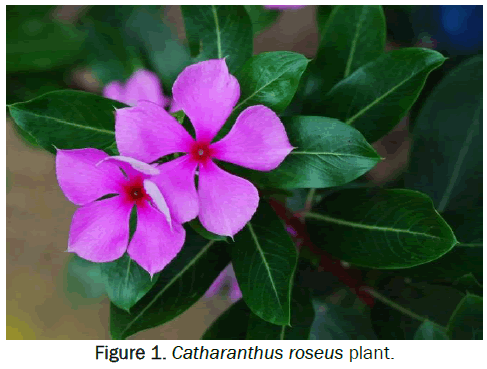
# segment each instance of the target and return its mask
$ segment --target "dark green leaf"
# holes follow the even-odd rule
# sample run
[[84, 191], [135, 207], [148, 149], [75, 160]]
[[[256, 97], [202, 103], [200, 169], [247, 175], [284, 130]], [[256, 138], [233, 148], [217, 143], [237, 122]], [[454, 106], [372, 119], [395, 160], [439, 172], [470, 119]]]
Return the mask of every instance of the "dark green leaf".
[[450, 318], [447, 329], [447, 333], [451, 339], [459, 340], [468, 339], [474, 339], [483, 340], [483, 298], [476, 295], [467, 294], [460, 302]]
[[260, 104], [268, 107], [279, 114], [285, 109], [292, 99], [298, 86], [300, 79], [308, 64], [309, 60], [301, 54], [287, 51], [277, 51], [275, 52], [268, 52], [257, 55], [248, 60], [236, 76], [240, 84], [241, 90], [240, 101], [234, 109], [233, 114], [237, 114], [247, 107]]
[[429, 49], [415, 48], [405, 48], [386, 53], [358, 69], [331, 89], [324, 98], [321, 111], [323, 115], [331, 116], [355, 127], [362, 133], [369, 142], [374, 142], [383, 136], [396, 126], [416, 100], [430, 72], [441, 65], [445, 59], [440, 53]]
[[380, 157], [357, 130], [333, 118], [299, 116], [282, 118], [291, 144], [297, 148], [290, 153], [279, 167], [269, 172], [259, 172], [231, 165], [225, 164], [233, 172], [250, 180], [261, 187], [288, 188], [317, 188], [337, 186], [345, 184], [355, 179], [371, 169], [380, 161]]
[[252, 24], [249, 16], [243, 6], [214, 5], [204, 6], [185, 6], [181, 6], [186, 30], [186, 34], [189, 44], [192, 56], [195, 56], [197, 61], [226, 58], [226, 62], [228, 66], [230, 73], [234, 74], [245, 62], [252, 55], [253, 43], [253, 37]]
[[127, 32], [134, 39], [139, 41], [148, 55], [149, 61], [161, 78], [166, 92], [169, 93], [175, 80], [182, 70], [192, 62], [188, 48], [183, 45], [177, 40], [177, 36], [175, 31], [171, 29], [171, 25], [164, 22], [161, 13], [156, 9], [144, 7], [137, 7], [137, 11], [133, 12], [126, 25]]
[[436, 87], [424, 104], [417, 118], [413, 132], [414, 142], [411, 155], [411, 164], [405, 179], [407, 187], [419, 190], [429, 195], [440, 213], [446, 210], [462, 210], [466, 215], [472, 206], [481, 205], [482, 191], [482, 109], [483, 95], [482, 80], [483, 72], [481, 56], [477, 56], [463, 63], [449, 73]]
[[394, 279], [379, 290], [394, 304], [398, 306], [392, 306], [377, 298], [371, 313], [372, 323], [379, 339], [413, 339], [416, 332], [424, 320], [428, 320], [440, 326], [445, 327], [452, 313], [459, 302], [462, 298], [463, 294], [454, 288], [446, 286], [425, 284], [409, 284], [404, 282], [404, 279]]
[[[7, 55], [6, 62], [7, 72], [29, 71], [36, 70], [46, 70], [57, 66], [69, 64], [76, 60], [83, 50], [86, 34], [73, 26], [49, 19], [46, 13], [52, 10], [52, 7], [26, 6], [16, 6], [10, 8], [6, 26], [6, 47]], [[26, 11], [30, 16], [26, 18]]]
[[307, 114], [321, 113], [320, 103], [326, 93], [336, 84], [351, 74], [361, 66], [379, 57], [384, 51], [386, 35], [386, 27], [384, 14], [381, 6], [358, 6], [334, 6], [330, 14], [326, 17], [320, 16], [317, 21], [323, 22], [323, 17], [325, 23], [320, 25], [320, 43], [316, 57], [310, 67], [314, 75], [319, 77], [308, 93], [307, 101], [304, 108]]
[[297, 252], [294, 244], [281, 221], [267, 202], [261, 201], [258, 210], [246, 227], [235, 236], [235, 242], [231, 247], [231, 257], [236, 276], [245, 301], [254, 314], [273, 324], [286, 325], [290, 324], [290, 304], [292, 283], [297, 260]]
[[334, 340], [377, 339], [372, 327], [368, 311], [364, 311], [360, 309], [340, 306], [329, 303], [322, 303], [317, 301], [313, 301], [316, 316], [311, 329], [310, 339], [317, 340]]
[[382, 190], [375, 193], [361, 189], [340, 191], [321, 202], [313, 212], [307, 214], [307, 223], [312, 241], [320, 248], [339, 258], [355, 264], [374, 268], [393, 269], [407, 268], [435, 260], [450, 250], [457, 242], [453, 233], [448, 225], [435, 210], [431, 201], [426, 195], [410, 190]]
[[449, 339], [445, 332], [445, 329], [430, 321], [426, 320], [420, 325], [418, 329], [414, 335], [414, 340], [447, 340]]
[[70, 90], [63, 90], [45, 94], [30, 101], [9, 105], [10, 114], [20, 127], [34, 137], [41, 146], [55, 154], [55, 147], [62, 149], [70, 149], [90, 147], [104, 150], [114, 143], [115, 138], [114, 127], [114, 108], [124, 108], [125, 104], [85, 92]]
[[125, 253], [123, 256], [115, 261], [107, 263], [102, 263], [100, 266], [106, 290], [110, 299], [113, 304], [122, 309], [129, 311], [131, 307], [145, 295], [157, 281], [159, 274], [155, 274], [151, 280], [150, 275]]
[[309, 293], [307, 289], [295, 285], [292, 292], [291, 311], [291, 319], [290, 326], [284, 325], [283, 326], [272, 324], [263, 320], [256, 315], [251, 313], [249, 320], [246, 339], [265, 340], [305, 340], [309, 339], [310, 331], [314, 318], [314, 312]]
[[205, 228], [203, 226], [198, 218], [196, 218], [188, 222], [188, 223], [192, 228], [195, 231], [200, 235], [205, 238], [209, 240], [218, 240], [227, 241], [227, 237], [215, 234], [209, 231]]
[[254, 34], [257, 34], [261, 32], [266, 28], [272, 25], [278, 17], [280, 13], [278, 11], [266, 9], [263, 5], [245, 5], [244, 6], [248, 13], [251, 20]]
[[460, 290], [464, 292], [468, 292], [476, 294], [482, 295], [483, 291], [482, 285], [481, 285], [472, 273], [468, 273], [454, 281], [453, 285]]
[[203, 340], [244, 340], [246, 336], [249, 317], [251, 313], [245, 302], [242, 299], [232, 305], [207, 329], [202, 337]]
[[186, 241], [182, 249], [175, 259], [159, 273], [159, 279], [150, 291], [136, 304], [131, 309], [131, 314], [111, 304], [110, 313], [110, 332], [113, 339], [124, 339], [138, 332], [164, 324], [181, 314], [196, 302], [206, 291], [219, 274], [228, 264], [230, 260], [226, 252], [226, 243], [206, 240], [186, 226]]

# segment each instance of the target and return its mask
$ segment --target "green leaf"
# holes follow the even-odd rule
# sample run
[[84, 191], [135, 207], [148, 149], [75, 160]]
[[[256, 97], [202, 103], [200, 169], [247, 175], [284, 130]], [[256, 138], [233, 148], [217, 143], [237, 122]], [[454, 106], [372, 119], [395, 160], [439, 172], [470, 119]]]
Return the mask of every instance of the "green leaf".
[[251, 20], [254, 34], [257, 34], [261, 32], [265, 29], [271, 26], [276, 20], [279, 16], [280, 12], [273, 10], [267, 9], [261, 5], [244, 5], [245, 8]]
[[265, 340], [305, 340], [309, 339], [310, 331], [314, 318], [314, 312], [310, 297], [309, 291], [305, 288], [295, 285], [292, 292], [291, 311], [291, 319], [290, 326], [284, 325], [279, 326], [265, 321], [260, 318], [255, 314], [251, 313], [248, 324], [248, 329], [246, 339]]
[[339, 306], [329, 303], [324, 303], [314, 300], [313, 303], [316, 314], [315, 319], [311, 328], [310, 339], [317, 340], [353, 340], [358, 339], [362, 340], [369, 339], [377, 339], [372, 327], [368, 312], [356, 308]]
[[246, 227], [235, 236], [235, 241], [230, 250], [232, 262], [239, 285], [246, 303], [255, 315], [273, 324], [286, 325], [290, 324], [290, 306], [292, 283], [297, 261], [297, 252], [294, 244], [281, 221], [267, 202], [261, 201], [258, 210]]
[[309, 61], [304, 55], [297, 53], [285, 51], [277, 51], [275, 52], [267, 52], [256, 55], [249, 59], [242, 68], [236, 75], [241, 87], [240, 101], [234, 109], [232, 114], [236, 115], [249, 106], [262, 104], [279, 114], [285, 110], [295, 94], [301, 77], [307, 66]]
[[468, 293], [468, 292], [476, 294], [482, 295], [483, 291], [482, 285], [481, 285], [472, 273], [468, 273], [454, 281], [453, 285], [460, 290]]
[[358, 265], [374, 268], [393, 269], [407, 268], [435, 260], [450, 250], [457, 242], [451, 229], [436, 211], [430, 199], [425, 195], [415, 191], [401, 189], [395, 190], [381, 190], [375, 193], [361, 189], [353, 189], [340, 191], [321, 202], [313, 212], [307, 214], [307, 223], [311, 239], [320, 248], [339, 258]]
[[56, 20], [49, 19], [48, 14], [53, 8], [49, 6], [12, 6], [8, 11], [6, 30], [6, 49], [7, 53], [6, 64], [7, 72], [29, 71], [36, 70], [47, 70], [59, 66], [73, 63], [83, 50], [86, 37], [85, 33], [68, 24], [62, 23]]
[[334, 6], [332, 12], [325, 17], [321, 15], [317, 20], [324, 23], [319, 25], [320, 33], [320, 43], [316, 57], [310, 67], [313, 74], [319, 78], [308, 93], [307, 100], [304, 108], [307, 114], [321, 113], [320, 104], [324, 95], [336, 84], [351, 74], [360, 67], [380, 56], [384, 51], [386, 35], [386, 24], [384, 14], [381, 6], [356, 6]]
[[251, 313], [250, 310], [245, 303], [243, 299], [240, 299], [239, 301], [232, 305], [220, 316], [216, 320], [205, 332], [201, 339], [205, 340], [244, 340], [246, 336], [249, 317]]
[[429, 195], [440, 213], [446, 210], [460, 210], [466, 214], [472, 206], [481, 204], [482, 194], [482, 152], [483, 148], [482, 137], [482, 109], [483, 95], [482, 80], [483, 72], [481, 55], [466, 61], [451, 71], [436, 87], [427, 99], [417, 117], [413, 132], [414, 142], [410, 160], [411, 164], [404, 181], [407, 187], [416, 189]]
[[229, 239], [225, 236], [223, 236], [215, 234], [207, 230], [201, 223], [198, 217], [188, 222], [188, 225], [201, 236], [209, 240], [215, 240], [226, 241]]
[[252, 56], [253, 42], [253, 37], [252, 24], [248, 14], [243, 6], [212, 5], [206, 6], [183, 6], [181, 8], [184, 20], [186, 30], [186, 34], [191, 51], [191, 55], [196, 57], [195, 61], [201, 61], [211, 59], [218, 59], [225, 58], [230, 72], [233, 74], [244, 64], [246, 60]]
[[9, 111], [15, 122], [25, 131], [34, 136], [39, 144], [49, 151], [55, 153], [55, 147], [61, 149], [70, 149], [90, 147], [104, 150], [114, 143], [115, 139], [114, 126], [115, 126], [114, 113], [115, 108], [124, 108], [125, 104], [82, 91], [64, 90], [47, 93], [30, 101], [9, 105]]
[[[100, 263], [96, 263], [80, 258], [75, 253], [69, 261], [67, 268], [66, 286], [66, 290], [69, 298], [71, 294], [77, 294], [84, 298], [97, 298], [105, 294], [105, 288], [100, 269]], [[74, 300], [71, 297], [70, 300]]]
[[380, 157], [357, 130], [333, 118], [298, 116], [281, 118], [292, 146], [296, 147], [277, 168], [269, 172], [259, 172], [227, 164], [223, 165], [236, 174], [246, 178], [261, 187], [286, 188], [319, 188], [343, 185], [355, 179], [370, 170], [380, 161]]
[[394, 128], [416, 100], [430, 72], [441, 65], [445, 59], [440, 53], [429, 49], [415, 48], [404, 48], [387, 53], [361, 67], [333, 87], [323, 99], [321, 113], [336, 118], [357, 128], [369, 142], [375, 142]]
[[430, 321], [426, 320], [420, 325], [418, 329], [414, 335], [414, 340], [447, 340], [449, 339], [445, 332], [445, 329]]
[[450, 338], [455, 340], [474, 339], [483, 340], [483, 299], [479, 296], [471, 294], [467, 294], [460, 302], [450, 318], [447, 328], [447, 333]]
[[138, 332], [164, 324], [181, 314], [195, 303], [198, 299], [202, 297], [211, 284], [230, 261], [226, 251], [226, 243], [206, 240], [186, 226], [186, 241], [182, 249], [175, 259], [159, 273], [159, 279], [150, 291], [137, 303], [131, 309], [129, 313], [111, 304], [110, 311], [110, 332], [113, 339], [124, 339]]
[[151, 281], [150, 275], [126, 254], [120, 258], [110, 263], [102, 263], [100, 266], [106, 290], [110, 299], [113, 304], [122, 309], [129, 311], [131, 307], [145, 295], [157, 281], [159, 274], [155, 274]]
[[439, 326], [446, 326], [451, 315], [455, 308], [464, 295], [456, 289], [448, 286], [436, 285], [421, 283], [407, 283], [401, 278], [394, 278], [380, 289], [387, 299], [385, 304], [383, 298], [376, 300], [371, 312], [372, 323], [379, 339], [413, 339], [416, 332], [422, 323], [426, 320], [433, 322]]
[[166, 92], [170, 92], [173, 84], [175, 80], [185, 67], [191, 64], [191, 57], [188, 48], [180, 43], [177, 39], [176, 31], [171, 28], [171, 24], [166, 24], [160, 11], [151, 7], [137, 7], [137, 11], [133, 12], [126, 25], [127, 32], [133, 39], [138, 40], [148, 56], [149, 61], [161, 78]]

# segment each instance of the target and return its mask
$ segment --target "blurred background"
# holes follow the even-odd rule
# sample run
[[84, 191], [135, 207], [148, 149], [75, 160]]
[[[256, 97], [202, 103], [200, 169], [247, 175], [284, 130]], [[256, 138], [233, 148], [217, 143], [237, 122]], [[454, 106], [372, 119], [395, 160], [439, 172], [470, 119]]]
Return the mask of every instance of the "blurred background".
[[[65, 198], [57, 183], [53, 155], [39, 148], [14, 125], [7, 112], [6, 140], [7, 156], [7, 229], [6, 265], [7, 269], [7, 339], [108, 339], [109, 305], [98, 269], [66, 252], [70, 222], [76, 207]], [[163, 66], [147, 65], [148, 61], [137, 53], [142, 38], [139, 26], [144, 17], [135, 16], [139, 7], [123, 6], [7, 6], [7, 104], [28, 100], [50, 91], [68, 88], [100, 93], [104, 84], [116, 79], [126, 79], [137, 66], [149, 67], [157, 72], [159, 67], [171, 69], [170, 60], [162, 60]], [[389, 49], [413, 46], [433, 48], [449, 57], [442, 67], [432, 72], [418, 101], [396, 129], [373, 145], [380, 155], [387, 158], [366, 176], [377, 184], [394, 181], [406, 168], [410, 144], [408, 122], [418, 111], [424, 98], [449, 70], [471, 55], [482, 53], [482, 6], [385, 6]], [[316, 24], [316, 6], [308, 6], [298, 9], [274, 10], [259, 20], [253, 53], [282, 50], [295, 51], [312, 58], [318, 48], [319, 36]], [[210, 298], [205, 297], [175, 320], [161, 327], [137, 334], [135, 339], [199, 339], [205, 330], [231, 303], [227, 296], [228, 288], [224, 288], [219, 294]], [[147, 49], [151, 52], [169, 52], [175, 59], [184, 52], [184, 26], [178, 5], [157, 9], [152, 35], [160, 41]], [[127, 27], [128, 39], [120, 36], [119, 27]]]

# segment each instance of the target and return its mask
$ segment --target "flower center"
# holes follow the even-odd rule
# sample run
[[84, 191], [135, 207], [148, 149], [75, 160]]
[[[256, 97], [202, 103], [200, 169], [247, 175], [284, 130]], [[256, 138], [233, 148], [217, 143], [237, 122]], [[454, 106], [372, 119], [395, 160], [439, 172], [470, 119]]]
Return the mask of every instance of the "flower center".
[[136, 202], [147, 197], [149, 197], [148, 196], [145, 190], [142, 186], [133, 186], [128, 189], [128, 193], [132, 201]]
[[191, 148], [190, 152], [189, 153], [192, 159], [200, 164], [203, 164], [210, 160], [213, 155], [213, 151], [210, 146], [210, 143], [202, 142], [195, 142]]

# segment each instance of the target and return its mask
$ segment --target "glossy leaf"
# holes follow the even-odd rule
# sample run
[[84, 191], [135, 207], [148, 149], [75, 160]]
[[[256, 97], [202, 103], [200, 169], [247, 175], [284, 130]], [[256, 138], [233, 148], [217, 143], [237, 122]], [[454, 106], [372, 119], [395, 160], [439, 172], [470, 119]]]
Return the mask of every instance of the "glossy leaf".
[[323, 112], [320, 105], [324, 95], [336, 84], [351, 74], [360, 67], [380, 56], [384, 51], [386, 35], [386, 26], [384, 14], [381, 6], [356, 5], [352, 6], [334, 6], [330, 14], [326, 17], [320, 16], [317, 21], [325, 23], [320, 25], [320, 43], [317, 54], [310, 68], [316, 77], [315, 82], [309, 90], [304, 109], [307, 114], [314, 114]]
[[445, 329], [430, 321], [426, 320], [420, 325], [418, 329], [414, 335], [414, 340], [447, 340], [449, 339], [445, 332]]
[[250, 310], [241, 298], [239, 301], [229, 307], [223, 314], [219, 316], [213, 324], [207, 329], [202, 337], [203, 340], [244, 340], [246, 337], [249, 317], [251, 313]]
[[447, 329], [447, 333], [451, 339], [459, 340], [462, 339], [476, 339], [483, 340], [483, 301], [482, 297], [472, 294], [467, 294], [460, 302], [453, 313], [448, 323]]
[[242, 68], [236, 75], [241, 87], [241, 95], [239, 103], [234, 110], [235, 115], [249, 106], [262, 104], [268, 107], [278, 114], [282, 112], [290, 102], [295, 94], [301, 77], [307, 66], [309, 61], [304, 55], [297, 53], [285, 51], [278, 51], [274, 52], [267, 52], [256, 55], [249, 59]]
[[[392, 307], [377, 298], [371, 312], [371, 318], [374, 329], [378, 336], [378, 339], [413, 339], [416, 332], [425, 319], [435, 323], [439, 326], [446, 327], [449, 319], [455, 308], [464, 295], [456, 289], [448, 286], [436, 285], [421, 283], [405, 283], [403, 279], [393, 279], [386, 285], [380, 288], [379, 292], [397, 306]], [[410, 315], [417, 316], [414, 318]]]
[[229, 69], [230, 73], [234, 74], [245, 62], [252, 55], [253, 43], [253, 37], [252, 24], [248, 14], [243, 6], [215, 5], [183, 6], [181, 8], [184, 20], [186, 30], [186, 34], [191, 51], [191, 55], [196, 57], [196, 61], [225, 58]]
[[231, 244], [230, 253], [237, 280], [245, 301], [254, 314], [272, 324], [285, 325], [290, 324], [290, 309], [291, 291], [297, 260], [297, 252], [294, 244], [281, 221], [267, 202], [261, 201], [258, 210], [246, 227], [235, 236], [235, 243]]
[[387, 53], [361, 67], [333, 87], [324, 98], [322, 104], [321, 114], [333, 117], [353, 126], [359, 130], [369, 142], [374, 142], [389, 132], [402, 118], [416, 100], [430, 72], [441, 65], [445, 59], [440, 53], [429, 49], [415, 48], [404, 48]]
[[227, 237], [215, 234], [207, 230], [201, 223], [198, 217], [188, 222], [188, 225], [192, 227], [193, 230], [203, 237], [209, 240], [214, 240], [227, 241]]
[[292, 294], [291, 309], [291, 319], [290, 326], [284, 325], [283, 326], [272, 324], [263, 320], [253, 313], [250, 314], [246, 339], [265, 340], [305, 340], [309, 339], [310, 331], [314, 318], [314, 312], [310, 295], [307, 289], [299, 286], [294, 286]]
[[114, 124], [114, 108], [124, 108], [125, 104], [82, 91], [62, 90], [45, 94], [30, 101], [9, 105], [9, 111], [15, 122], [25, 131], [32, 135], [42, 147], [54, 153], [56, 148], [63, 149], [70, 149], [90, 147], [104, 150], [115, 142]]
[[313, 212], [307, 214], [307, 223], [311, 238], [316, 245], [334, 256], [354, 264], [375, 268], [392, 269], [406, 268], [432, 261], [440, 257], [451, 249], [457, 242], [453, 233], [448, 225], [435, 210], [431, 201], [426, 195], [410, 190], [383, 190], [376, 193], [361, 189], [343, 190], [321, 202]]
[[52, 6], [9, 6], [6, 26], [6, 64], [7, 72], [13, 72], [39, 70], [47, 70], [55, 67], [72, 63], [77, 59], [83, 50], [86, 34], [71, 25], [50, 19], [48, 13], [52, 11]]
[[225, 164], [233, 172], [248, 179], [261, 187], [286, 188], [319, 188], [343, 185], [355, 179], [371, 169], [380, 161], [380, 157], [357, 130], [333, 118], [298, 116], [281, 118], [292, 146], [296, 147], [275, 170], [268, 172], [254, 171], [231, 165]]
[[417, 117], [413, 133], [414, 142], [411, 154], [410, 167], [405, 178], [405, 183], [407, 187], [416, 189], [429, 195], [440, 213], [446, 210], [460, 210], [467, 214], [472, 206], [481, 205], [482, 193], [482, 152], [483, 148], [482, 139], [482, 111], [483, 93], [482, 80], [483, 72], [481, 55], [466, 61], [451, 71], [436, 87], [427, 99]]
[[129, 311], [131, 307], [145, 295], [157, 281], [159, 274], [155, 274], [151, 280], [150, 275], [125, 253], [122, 257], [112, 262], [100, 264], [101, 271], [107, 292], [111, 302], [120, 308]]
[[280, 13], [275, 10], [270, 10], [261, 5], [244, 5], [245, 8], [251, 20], [254, 34], [257, 34], [261, 32], [265, 29], [271, 26], [273, 22], [275, 22], [278, 17]]
[[136, 304], [132, 307], [129, 313], [111, 304], [110, 311], [110, 332], [113, 339], [124, 339], [138, 332], [161, 325], [173, 319], [182, 313], [195, 303], [206, 291], [220, 273], [230, 261], [226, 251], [226, 243], [214, 241], [209, 241], [194, 232], [190, 227], [186, 227], [186, 242], [182, 249], [175, 259], [159, 273], [159, 279], [150, 291]]

